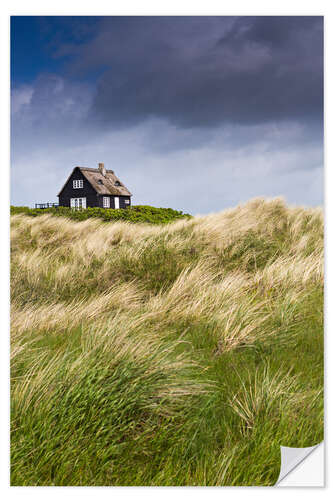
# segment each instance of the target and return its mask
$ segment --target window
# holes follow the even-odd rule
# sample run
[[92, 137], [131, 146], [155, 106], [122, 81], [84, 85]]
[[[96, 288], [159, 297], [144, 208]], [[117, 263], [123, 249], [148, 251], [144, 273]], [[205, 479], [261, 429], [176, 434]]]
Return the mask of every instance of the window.
[[79, 188], [83, 188], [83, 180], [73, 180], [73, 188], [75, 189]]
[[125, 199], [125, 204], [129, 204], [131, 202], [127, 199]]
[[103, 185], [103, 182], [100, 178], [98, 181], [98, 185], [99, 184]]
[[117, 179], [115, 182], [116, 187], [117, 186], [121, 186], [121, 184]]
[[110, 208], [110, 198], [108, 197], [103, 197], [103, 207], [106, 208]]
[[73, 209], [85, 209], [86, 207], [86, 198], [71, 198], [70, 201], [70, 207]]

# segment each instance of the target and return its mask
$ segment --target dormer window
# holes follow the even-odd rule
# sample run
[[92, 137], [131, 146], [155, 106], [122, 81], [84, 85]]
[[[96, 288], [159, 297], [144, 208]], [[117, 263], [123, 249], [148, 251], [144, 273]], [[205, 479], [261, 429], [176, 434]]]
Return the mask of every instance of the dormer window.
[[100, 178], [98, 181], [98, 185], [99, 184], [103, 185], [103, 182]]
[[121, 184], [117, 179], [115, 182], [116, 187], [117, 186], [121, 186]]
[[83, 180], [73, 180], [73, 187], [74, 189], [83, 188]]

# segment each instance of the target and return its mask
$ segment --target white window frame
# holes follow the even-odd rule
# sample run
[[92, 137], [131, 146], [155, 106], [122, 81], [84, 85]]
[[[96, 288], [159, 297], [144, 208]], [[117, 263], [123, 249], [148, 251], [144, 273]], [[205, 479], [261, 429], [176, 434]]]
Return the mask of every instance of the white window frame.
[[125, 199], [125, 204], [129, 204], [130, 202], [130, 200], [129, 199]]
[[103, 196], [103, 208], [110, 208], [110, 197], [106, 196]]
[[79, 180], [73, 180], [73, 188], [76, 189], [83, 188], [83, 180], [81, 179]]
[[70, 201], [70, 207], [75, 210], [84, 209], [86, 209], [86, 197], [82, 197], [84, 198], [71, 198]]
[[115, 209], [119, 209], [120, 208], [119, 201], [119, 197], [115, 196], [114, 199], [114, 203]]

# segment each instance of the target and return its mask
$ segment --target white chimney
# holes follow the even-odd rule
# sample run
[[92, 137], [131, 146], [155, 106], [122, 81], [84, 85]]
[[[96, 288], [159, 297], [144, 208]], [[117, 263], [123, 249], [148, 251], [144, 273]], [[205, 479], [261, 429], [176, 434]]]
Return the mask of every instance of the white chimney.
[[99, 163], [98, 166], [98, 168], [101, 174], [105, 177], [106, 175], [106, 170], [104, 166], [104, 163]]

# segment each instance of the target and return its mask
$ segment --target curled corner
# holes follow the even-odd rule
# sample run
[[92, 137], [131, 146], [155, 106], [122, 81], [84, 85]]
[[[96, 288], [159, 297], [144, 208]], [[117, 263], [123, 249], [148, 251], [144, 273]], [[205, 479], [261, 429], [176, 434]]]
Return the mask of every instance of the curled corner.
[[281, 458], [280, 473], [277, 482], [274, 484], [276, 485], [280, 482], [308, 456], [322, 443], [319, 443], [313, 446], [302, 448], [290, 447], [280, 446]]

